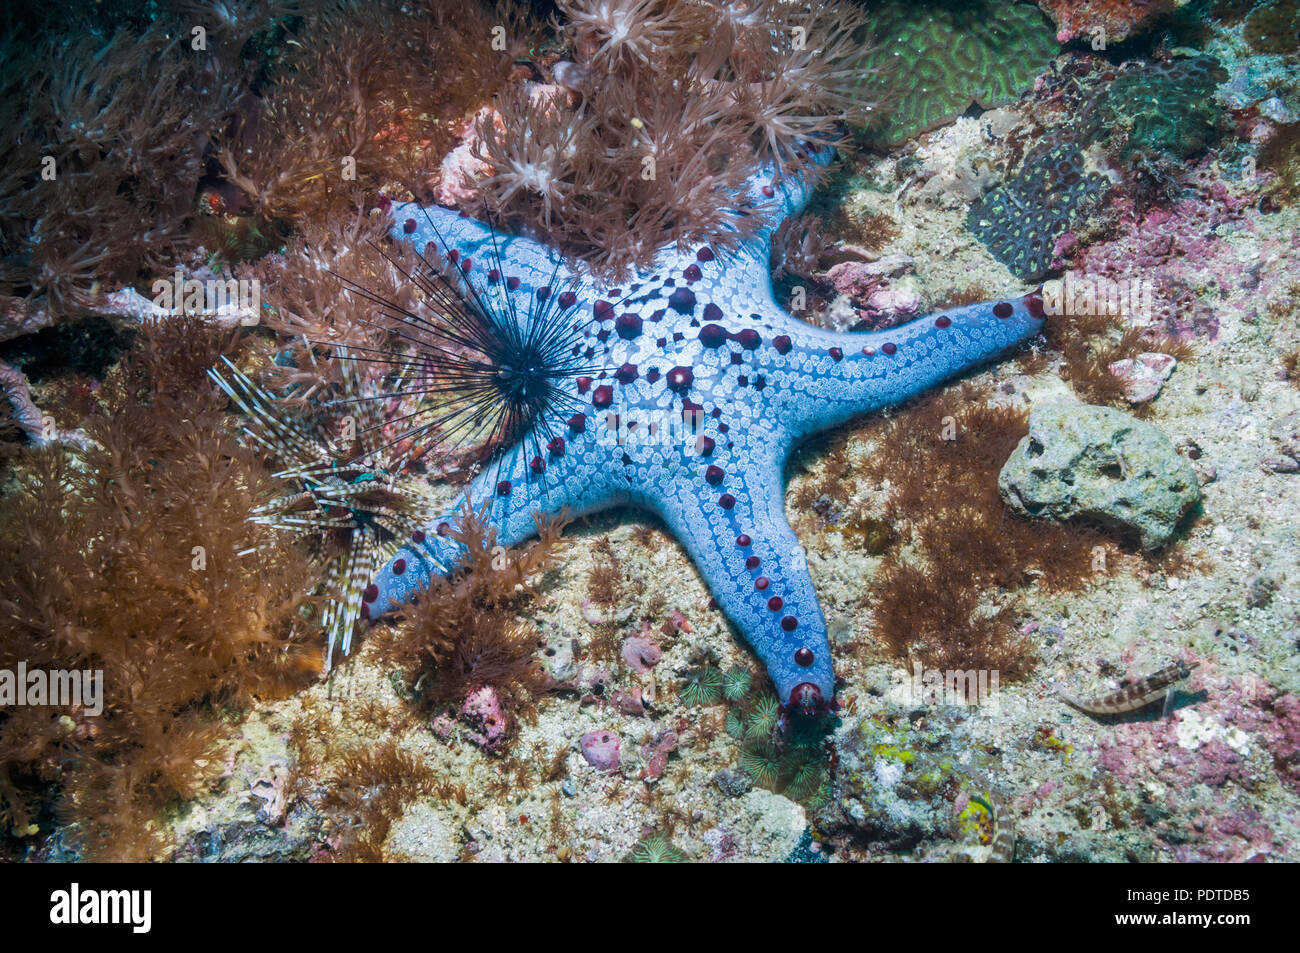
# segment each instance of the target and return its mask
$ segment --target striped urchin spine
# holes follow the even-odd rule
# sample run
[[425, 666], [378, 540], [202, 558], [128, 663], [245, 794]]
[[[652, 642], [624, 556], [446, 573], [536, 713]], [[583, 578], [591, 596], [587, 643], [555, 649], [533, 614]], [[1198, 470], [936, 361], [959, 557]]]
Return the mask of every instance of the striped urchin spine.
[[[355, 626], [361, 615], [363, 589], [382, 561], [392, 539], [408, 536], [428, 518], [422, 495], [409, 486], [398, 486], [396, 475], [404, 468], [404, 460], [376, 444], [383, 431], [378, 405], [362, 398], [355, 419], [342, 418], [336, 422], [341, 438], [332, 442], [323, 432], [312, 432], [277, 411], [273, 398], [225, 359], [223, 369], [210, 369], [208, 375], [247, 417], [243, 434], [277, 466], [274, 476], [285, 481], [286, 491], [256, 508], [253, 520], [307, 539], [325, 561], [325, 590], [330, 596], [321, 619], [328, 638], [323, 671], [329, 672], [336, 644], [347, 656]], [[342, 362], [345, 389], [368, 397], [347, 355]]]

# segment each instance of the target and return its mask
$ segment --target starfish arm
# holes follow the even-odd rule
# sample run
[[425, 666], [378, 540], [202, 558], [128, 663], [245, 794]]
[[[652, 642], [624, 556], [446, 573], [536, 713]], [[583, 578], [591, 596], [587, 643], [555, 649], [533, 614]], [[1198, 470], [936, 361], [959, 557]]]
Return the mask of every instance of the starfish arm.
[[826, 626], [802, 549], [785, 516], [780, 457], [771, 443], [763, 445], [749, 461], [736, 460], [720, 484], [678, 478], [660, 485], [650, 504], [688, 551], [716, 601], [763, 661], [783, 704], [806, 708], [831, 702], [834, 695], [834, 679]]
[[787, 320], [776, 329], [782, 332], [772, 342], [780, 347], [762, 349], [759, 356], [774, 414], [784, 421], [788, 441], [794, 442], [854, 417], [902, 403], [947, 380], [986, 362], [1038, 333], [1043, 325], [1042, 301], [1035, 292], [1017, 300], [984, 303], [949, 309], [884, 331], [864, 333], [838, 333]]
[[446, 575], [462, 557], [465, 548], [451, 537], [467, 509], [481, 516], [494, 531], [496, 544], [509, 547], [537, 535], [540, 520], [581, 517], [615, 505], [632, 502], [632, 486], [619, 469], [610, 467], [608, 453], [595, 429], [594, 418], [586, 417], [581, 432], [570, 426], [561, 452], [538, 447], [539, 441], [526, 439], [481, 472], [443, 514], [402, 543], [365, 592], [366, 614], [370, 619], [399, 607], [420, 589], [427, 587], [432, 574]]
[[565, 281], [585, 278], [567, 264], [556, 251], [528, 237], [503, 234], [486, 224], [439, 206], [421, 206], [413, 202], [393, 208], [394, 225], [390, 233], [395, 240], [406, 242], [433, 260], [425, 251], [429, 246], [441, 256], [448, 250], [456, 251], [463, 268], [468, 260], [478, 267], [470, 270], [481, 272], [495, 267], [494, 262], [499, 260], [508, 271], [504, 277], [519, 279], [518, 290], [526, 294], [546, 285], [556, 276]]

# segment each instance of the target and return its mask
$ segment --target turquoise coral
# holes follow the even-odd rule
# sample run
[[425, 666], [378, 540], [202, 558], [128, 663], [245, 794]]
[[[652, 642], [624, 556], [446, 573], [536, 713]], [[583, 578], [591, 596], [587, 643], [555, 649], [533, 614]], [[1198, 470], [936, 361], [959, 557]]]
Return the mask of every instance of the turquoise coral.
[[880, 121], [868, 131], [868, 137], [892, 147], [957, 118], [974, 103], [986, 109], [1006, 105], [1030, 88], [1034, 79], [1060, 50], [1042, 13], [1032, 5], [982, 2], [945, 5], [892, 2], [871, 9], [873, 42], [877, 45], [865, 63], [871, 71], [863, 75], [862, 95], [885, 102], [887, 108], [876, 110]]

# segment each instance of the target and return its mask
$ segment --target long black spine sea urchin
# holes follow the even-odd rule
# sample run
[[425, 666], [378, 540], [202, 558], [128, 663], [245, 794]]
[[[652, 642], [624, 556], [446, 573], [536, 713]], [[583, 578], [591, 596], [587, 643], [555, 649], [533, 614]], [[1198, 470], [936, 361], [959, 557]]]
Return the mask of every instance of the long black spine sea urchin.
[[522, 296], [508, 291], [495, 234], [484, 284], [470, 281], [470, 270], [434, 227], [442, 253], [430, 241], [410, 271], [389, 258], [418, 291], [421, 302], [408, 308], [336, 274], [353, 293], [378, 306], [374, 321], [366, 322], [388, 338], [382, 345], [350, 349], [355, 358], [389, 366], [394, 370], [378, 397], [355, 397], [348, 400], [415, 398], [415, 408], [386, 421], [388, 443], [426, 441], [416, 458], [435, 446], [447, 451], [471, 444], [482, 447], [481, 459], [498, 461], [506, 449], [522, 442], [528, 457], [540, 456], [545, 445], [581, 407], [570, 383], [579, 376], [598, 374], [602, 367], [590, 365], [591, 350], [584, 347], [584, 334], [595, 319], [577, 317], [577, 279], [561, 285], [558, 263], [544, 292]]

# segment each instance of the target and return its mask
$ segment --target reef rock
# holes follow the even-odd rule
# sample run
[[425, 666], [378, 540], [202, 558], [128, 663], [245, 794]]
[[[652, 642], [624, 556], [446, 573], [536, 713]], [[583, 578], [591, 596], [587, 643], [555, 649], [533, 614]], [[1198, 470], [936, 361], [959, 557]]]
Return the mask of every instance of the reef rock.
[[619, 734], [606, 730], [585, 733], [580, 740], [580, 749], [585, 760], [599, 771], [606, 773], [617, 771], [620, 763], [620, 753], [621, 739]]
[[1157, 428], [1121, 412], [1103, 407], [1055, 402], [1031, 410], [1028, 432], [1001, 470], [998, 483], [1001, 496], [1012, 509], [1030, 516], [1064, 520], [1079, 517], [1138, 534], [1145, 549], [1156, 549], [1166, 542], [1183, 516], [1200, 498], [1196, 472]]

